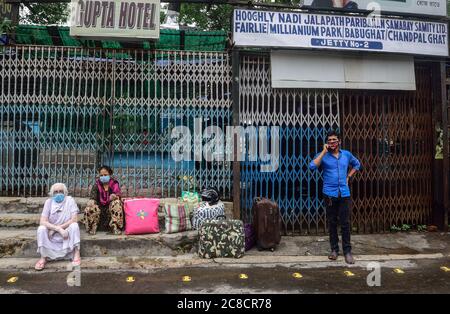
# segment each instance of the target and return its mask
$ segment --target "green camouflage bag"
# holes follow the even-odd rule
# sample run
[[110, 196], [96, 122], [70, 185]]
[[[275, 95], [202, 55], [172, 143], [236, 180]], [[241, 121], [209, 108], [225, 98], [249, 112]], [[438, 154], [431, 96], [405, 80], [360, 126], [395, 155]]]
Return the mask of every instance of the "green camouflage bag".
[[206, 220], [201, 226], [199, 233], [199, 245], [198, 256], [205, 258], [211, 258], [230, 257], [239, 258], [243, 256], [245, 251], [245, 240], [243, 223], [241, 220], [227, 219], [214, 219], [210, 220]]

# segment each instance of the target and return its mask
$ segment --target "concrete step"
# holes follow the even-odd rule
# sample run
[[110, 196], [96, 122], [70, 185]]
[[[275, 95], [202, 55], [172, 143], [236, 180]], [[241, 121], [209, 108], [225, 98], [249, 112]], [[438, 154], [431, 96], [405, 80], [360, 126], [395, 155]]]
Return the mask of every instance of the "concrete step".
[[0, 228], [36, 228], [39, 226], [40, 214], [30, 214], [32, 213], [25, 214], [21, 214], [10, 213], [6, 214], [0, 214]]
[[[40, 215], [41, 214], [25, 213], [26, 214], [8, 213], [4, 214], [0, 213], [0, 228], [4, 229], [8, 228], [12, 229], [35, 228], [39, 227]], [[161, 230], [165, 230], [165, 222], [164, 213], [159, 212], [159, 224]], [[83, 214], [78, 215], [79, 224], [80, 228], [84, 229], [85, 227], [83, 223], [81, 223]]]
[[[37, 228], [39, 225], [40, 214], [47, 197], [35, 197], [31, 198], [13, 197], [0, 197], [0, 229], [20, 229]], [[159, 211], [159, 223], [161, 232], [165, 230], [164, 208], [164, 204], [169, 201], [174, 201], [174, 198], [165, 198], [161, 200]], [[226, 217], [233, 217], [233, 202], [224, 202]], [[87, 198], [75, 198], [81, 213], [82, 213], [89, 199]], [[80, 223], [80, 228], [84, 230], [84, 225]], [[79, 214], [79, 221], [81, 222], [82, 214]]]
[[[0, 197], [0, 214], [38, 214], [42, 212], [43, 206], [48, 197], [31, 197], [27, 198], [21, 197]], [[81, 213], [89, 200], [88, 198], [84, 198], [74, 197], [75, 200]], [[229, 217], [233, 217], [233, 203], [224, 201], [225, 209], [225, 214]], [[161, 198], [159, 212], [163, 213], [163, 208], [165, 203], [169, 201], [173, 201], [177, 199], [171, 198]]]
[[[198, 239], [198, 231], [192, 231], [170, 234], [161, 233], [157, 234], [139, 235], [128, 236], [124, 235], [114, 235], [103, 232], [99, 232], [95, 235], [89, 235], [83, 230], [81, 230], [81, 255], [94, 257], [105, 256], [115, 256], [119, 257], [134, 256], [174, 256], [191, 252], [195, 252]], [[0, 230], [0, 258], [7, 257], [37, 257], [36, 228], [19, 230], [7, 229]]]
[[[37, 214], [41, 212], [45, 201], [49, 198], [45, 197], [32, 197], [28, 198], [20, 197], [0, 197], [0, 213], [8, 213], [23, 214], [28, 213]], [[89, 198], [80, 198], [74, 197], [80, 209], [85, 208]]]

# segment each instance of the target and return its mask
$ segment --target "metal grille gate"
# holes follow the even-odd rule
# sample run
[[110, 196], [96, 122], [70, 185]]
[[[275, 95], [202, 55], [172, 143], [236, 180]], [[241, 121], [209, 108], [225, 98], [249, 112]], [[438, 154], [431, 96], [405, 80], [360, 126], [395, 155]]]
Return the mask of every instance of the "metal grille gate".
[[193, 135], [194, 119], [201, 118], [204, 127], [215, 125], [224, 128], [231, 123], [231, 69], [228, 54], [219, 52], [153, 51], [141, 50], [118, 50], [33, 46], [2, 47], [0, 54], [0, 185], [2, 195], [43, 196], [54, 182], [65, 182], [74, 196], [86, 196], [96, 174], [96, 167], [103, 163], [112, 165], [126, 195], [150, 195], [159, 197], [176, 196], [181, 190], [213, 186], [217, 187], [225, 199], [231, 195], [231, 166], [229, 162], [208, 163], [201, 161], [174, 162], [169, 154], [174, 140], [169, 137], [173, 126], [187, 126]]
[[353, 152], [361, 161], [364, 169], [356, 178], [352, 186], [353, 206], [352, 222], [355, 232], [385, 232], [394, 224], [426, 224], [430, 217], [432, 204], [431, 181], [432, 151], [432, 104], [430, 70], [423, 66], [416, 67], [417, 90], [413, 92], [397, 92], [328, 90], [272, 89], [270, 80], [270, 59], [268, 55], [246, 55], [241, 58], [240, 75], [240, 122], [241, 126], [280, 125], [280, 167], [276, 173], [260, 173], [259, 162], [241, 162], [241, 200], [244, 220], [251, 221], [252, 199], [258, 195], [274, 199], [280, 206], [285, 234], [323, 233], [326, 229], [324, 204], [321, 195], [322, 185], [320, 172], [310, 172], [308, 166], [314, 154], [320, 150], [329, 128], [341, 129], [343, 136], [343, 147]]
[[324, 142], [325, 135], [331, 128], [335, 129], [339, 127], [339, 96], [337, 90], [271, 89], [270, 58], [266, 55], [247, 55], [242, 57], [240, 69], [240, 125], [245, 126], [251, 125], [258, 126], [280, 126], [280, 163], [277, 172], [260, 172], [259, 163], [246, 161], [241, 163], [241, 201], [244, 219], [250, 222], [252, 201], [255, 196], [262, 196], [274, 199], [279, 205], [281, 212], [285, 234], [322, 233], [325, 229], [325, 214], [323, 201], [320, 196], [321, 186], [321, 173], [309, 170], [309, 164], [316, 152], [320, 149]]
[[374, 92], [348, 91], [341, 93], [343, 141], [344, 147], [350, 150], [360, 159], [364, 169], [356, 175], [352, 187], [353, 204], [352, 217], [353, 226], [361, 233], [388, 231], [392, 225], [411, 224], [425, 224], [429, 222], [432, 206], [432, 171], [433, 151], [431, 69], [425, 65], [416, 65], [416, 91]]
[[[231, 123], [231, 68], [228, 53], [96, 49], [31, 46], [2, 47], [0, 55], [0, 190], [3, 195], [44, 196], [52, 182], [66, 182], [73, 196], [85, 196], [94, 179], [97, 165], [104, 163], [112, 165], [127, 195], [177, 196], [181, 190], [213, 186], [219, 188], [223, 198], [230, 198], [232, 181], [231, 162], [172, 162], [170, 131], [173, 126], [185, 125], [193, 133], [194, 118], [201, 118], [203, 126], [216, 125], [223, 129]], [[258, 195], [273, 198], [280, 204], [285, 234], [322, 233], [325, 229], [325, 215], [321, 192], [321, 174], [309, 171], [308, 164], [319, 149], [329, 128], [342, 128], [344, 147], [354, 152], [361, 160], [365, 168], [353, 183], [353, 225], [360, 232], [374, 232], [387, 230], [391, 224], [410, 223], [426, 223], [431, 213], [431, 187], [432, 137], [430, 71], [425, 67], [418, 67], [416, 77], [418, 89], [414, 92], [365, 92], [326, 90], [270, 89], [270, 58], [265, 54], [242, 55], [240, 66], [240, 125], [245, 126], [280, 126], [280, 166], [276, 173], [261, 173], [257, 162], [241, 162], [241, 199], [243, 220], [251, 220], [250, 212], [253, 198]]]

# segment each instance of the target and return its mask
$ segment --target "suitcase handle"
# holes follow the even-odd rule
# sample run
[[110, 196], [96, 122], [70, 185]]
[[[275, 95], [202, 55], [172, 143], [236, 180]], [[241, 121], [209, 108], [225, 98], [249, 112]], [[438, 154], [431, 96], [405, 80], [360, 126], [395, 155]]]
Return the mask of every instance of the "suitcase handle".
[[225, 215], [220, 215], [215, 218], [217, 219], [222, 219], [226, 220], [227, 219]]

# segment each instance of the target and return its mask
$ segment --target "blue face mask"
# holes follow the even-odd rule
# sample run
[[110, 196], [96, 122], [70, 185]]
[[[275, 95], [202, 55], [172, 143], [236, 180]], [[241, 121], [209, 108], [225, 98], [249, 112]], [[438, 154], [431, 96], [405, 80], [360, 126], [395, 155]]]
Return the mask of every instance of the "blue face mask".
[[109, 183], [110, 179], [110, 176], [100, 176], [100, 181], [103, 183]]
[[60, 203], [64, 201], [65, 195], [61, 193], [57, 193], [59, 194], [55, 194], [53, 197], [54, 201], [58, 203]]

